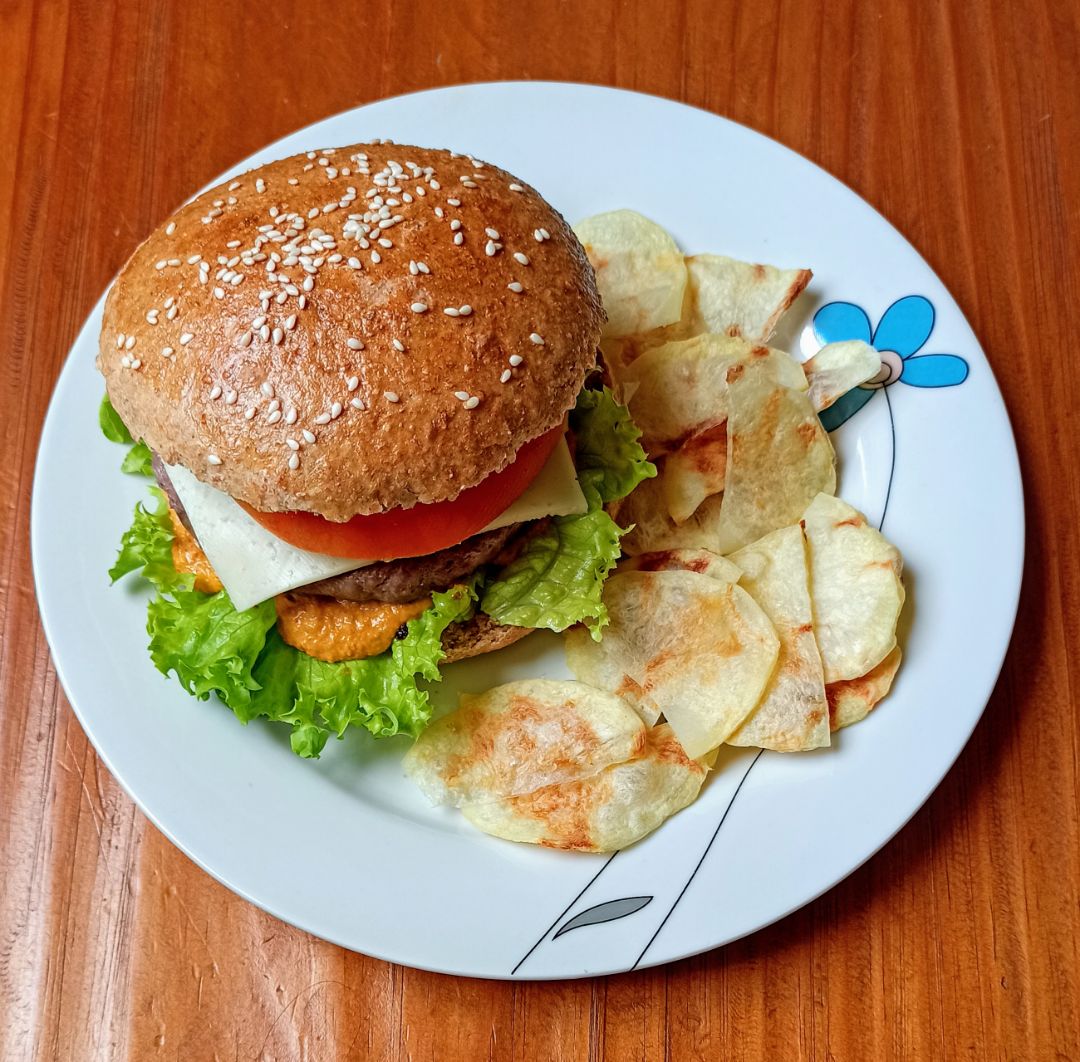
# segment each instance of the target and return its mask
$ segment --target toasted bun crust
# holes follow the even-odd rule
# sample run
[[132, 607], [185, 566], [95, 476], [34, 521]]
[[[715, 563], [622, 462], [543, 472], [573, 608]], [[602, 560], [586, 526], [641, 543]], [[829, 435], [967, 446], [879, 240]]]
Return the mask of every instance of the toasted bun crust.
[[568, 224], [538, 193], [503, 170], [451, 152], [380, 143], [311, 152], [270, 164], [210, 190], [180, 210], [137, 249], [113, 285], [106, 303], [98, 361], [114, 406], [131, 430], [169, 463], [181, 463], [207, 482], [263, 511], [305, 510], [340, 521], [355, 515], [449, 499], [507, 465], [524, 443], [557, 424], [572, 405], [592, 365], [604, 317], [591, 268]]
[[442, 663], [451, 663], [477, 656], [509, 646], [534, 632], [535, 628], [519, 627], [500, 624], [483, 613], [477, 612], [472, 618], [462, 623], [454, 623], [447, 627], [442, 636], [442, 645], [445, 654]]

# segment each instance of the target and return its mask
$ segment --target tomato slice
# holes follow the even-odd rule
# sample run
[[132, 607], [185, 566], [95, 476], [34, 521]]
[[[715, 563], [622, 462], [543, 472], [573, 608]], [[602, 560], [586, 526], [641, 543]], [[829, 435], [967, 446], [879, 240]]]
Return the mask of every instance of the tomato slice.
[[330, 556], [376, 560], [388, 560], [427, 555], [457, 544], [480, 531], [522, 495], [539, 473], [564, 432], [564, 425], [560, 425], [525, 444], [510, 465], [460, 493], [455, 499], [367, 515], [358, 515], [343, 523], [334, 522], [316, 514], [301, 512], [261, 512], [240, 501], [241, 506], [261, 525], [275, 535], [294, 546]]

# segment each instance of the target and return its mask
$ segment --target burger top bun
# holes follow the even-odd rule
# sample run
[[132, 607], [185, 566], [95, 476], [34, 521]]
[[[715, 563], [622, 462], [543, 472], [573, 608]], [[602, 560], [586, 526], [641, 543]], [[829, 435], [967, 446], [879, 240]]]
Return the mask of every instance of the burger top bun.
[[561, 422], [593, 365], [604, 317], [591, 267], [568, 224], [536, 191], [502, 169], [453, 152], [379, 142], [304, 153], [256, 169], [205, 192], [174, 215], [137, 248], [107, 297], [98, 360], [112, 403], [131, 431], [161, 456], [259, 511], [312, 511], [336, 521], [393, 508], [448, 500], [511, 462], [521, 445]]

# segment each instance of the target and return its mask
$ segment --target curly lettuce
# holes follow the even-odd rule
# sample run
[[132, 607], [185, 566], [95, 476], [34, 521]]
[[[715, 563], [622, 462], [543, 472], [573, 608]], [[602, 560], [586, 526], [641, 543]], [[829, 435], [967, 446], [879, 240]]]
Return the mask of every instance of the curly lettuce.
[[561, 630], [582, 621], [598, 641], [609, 617], [602, 600], [603, 583], [620, 555], [620, 537], [625, 533], [602, 507], [627, 495], [644, 479], [657, 475], [639, 442], [640, 434], [625, 408], [616, 402], [610, 390], [583, 390], [570, 419], [575, 441], [578, 479], [589, 506], [587, 513], [553, 518], [549, 529], [532, 539], [521, 555], [487, 586], [480, 601], [481, 610], [502, 624]]
[[129, 445], [130, 448], [121, 465], [121, 469], [124, 473], [152, 477], [152, 452], [144, 441], [135, 441], [130, 432], [112, 405], [109, 397], [106, 393], [100, 403], [98, 417], [99, 425], [105, 438], [112, 442]]

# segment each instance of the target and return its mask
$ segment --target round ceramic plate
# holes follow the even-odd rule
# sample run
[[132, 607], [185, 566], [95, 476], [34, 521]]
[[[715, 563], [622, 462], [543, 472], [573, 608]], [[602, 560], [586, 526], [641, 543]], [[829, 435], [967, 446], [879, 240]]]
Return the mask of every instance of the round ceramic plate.
[[[570, 220], [619, 207], [634, 208], [668, 227], [688, 253], [708, 251], [815, 271], [812, 286], [788, 315], [774, 344], [807, 355], [827, 339], [872, 338], [888, 373], [888, 384], [851, 393], [830, 416], [841, 468], [841, 491], [903, 551], [908, 598], [900, 634], [906, 658], [892, 693], [864, 723], [838, 734], [831, 749], [796, 755], [724, 750], [700, 798], [643, 842], [613, 857], [557, 853], [480, 836], [456, 811], [430, 808], [400, 771], [404, 742], [350, 737], [311, 763], [291, 755], [286, 729], [255, 723], [244, 728], [220, 703], [195, 701], [155, 671], [146, 652], [144, 592], [122, 584], [110, 589], [106, 573], [144, 484], [118, 472], [121, 451], [100, 436], [95, 413], [104, 386], [93, 365], [102, 306], [89, 317], [59, 379], [43, 432], [33, 495], [31, 544], [41, 612], [61, 680], [84, 728], [110, 770], [155, 824], [192, 858], [231, 889], [284, 920], [349, 948], [417, 967], [494, 978], [574, 977], [654, 965], [721, 945], [780, 918], [837, 883], [893, 836], [936, 786], [966, 743], [995, 682], [1014, 622], [1023, 554], [1022, 494], [1012, 432], [991, 370], [960, 310], [918, 253], [865, 202], [813, 164], [746, 128], [674, 102], [621, 91], [569, 84], [503, 83], [449, 88], [383, 101], [325, 120], [265, 148], [234, 172], [299, 151], [383, 137], [403, 143], [454, 147], [498, 163], [532, 183]], [[448, 668], [436, 701], [520, 677], [567, 675], [559, 637], [542, 633], [498, 654]]]

